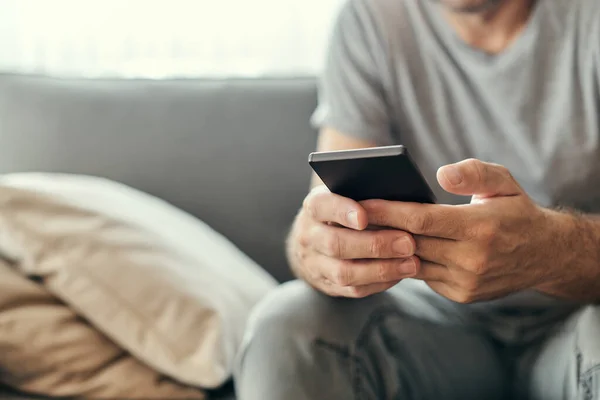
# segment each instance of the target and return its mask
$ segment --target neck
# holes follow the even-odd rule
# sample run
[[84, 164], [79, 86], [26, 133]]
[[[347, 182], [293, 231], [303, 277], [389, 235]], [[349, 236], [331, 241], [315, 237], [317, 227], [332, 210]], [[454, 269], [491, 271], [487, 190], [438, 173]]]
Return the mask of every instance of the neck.
[[513, 41], [518, 37], [526, 25], [532, 12], [533, 6], [536, 0], [506, 0], [492, 9], [476, 13], [467, 13], [454, 11], [448, 8], [444, 8], [444, 15], [451, 25], [465, 42], [471, 46], [479, 49], [491, 54], [497, 54], [508, 48]]

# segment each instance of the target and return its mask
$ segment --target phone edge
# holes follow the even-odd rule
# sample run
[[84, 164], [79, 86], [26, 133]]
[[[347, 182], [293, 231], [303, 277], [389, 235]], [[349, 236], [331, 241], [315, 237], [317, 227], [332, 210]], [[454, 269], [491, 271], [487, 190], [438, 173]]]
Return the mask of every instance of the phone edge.
[[402, 155], [406, 153], [406, 147], [402, 145], [396, 145], [392, 146], [386, 146], [357, 149], [352, 149], [318, 152], [310, 152], [308, 159], [309, 163], [317, 162], [336, 161], [347, 159], [357, 159], [379, 157], [388, 157]]

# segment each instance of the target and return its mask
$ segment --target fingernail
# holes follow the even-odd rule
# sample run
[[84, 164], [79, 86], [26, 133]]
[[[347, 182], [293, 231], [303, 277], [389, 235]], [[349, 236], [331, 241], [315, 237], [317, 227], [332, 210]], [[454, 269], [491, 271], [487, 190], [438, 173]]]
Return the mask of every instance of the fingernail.
[[448, 166], [443, 169], [443, 173], [445, 177], [448, 181], [451, 184], [455, 186], [460, 184], [462, 181], [462, 176], [456, 166]]
[[405, 276], [414, 276], [416, 273], [416, 264], [414, 260], [413, 259], [409, 259], [404, 261], [398, 266], [398, 269], [399, 273]]
[[359, 227], [358, 215], [357, 211], [354, 211], [354, 210], [347, 213], [347, 220], [349, 227], [356, 229], [360, 228]]
[[404, 237], [397, 239], [393, 244], [393, 249], [395, 253], [399, 256], [409, 256], [413, 255], [414, 250], [413, 249], [413, 245], [410, 239], [406, 237]]

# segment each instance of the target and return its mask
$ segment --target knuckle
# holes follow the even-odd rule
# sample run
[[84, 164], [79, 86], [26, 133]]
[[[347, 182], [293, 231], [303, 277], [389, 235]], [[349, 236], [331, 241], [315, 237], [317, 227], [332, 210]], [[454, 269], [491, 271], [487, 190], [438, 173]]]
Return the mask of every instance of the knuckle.
[[315, 234], [315, 227], [303, 226], [296, 230], [295, 239], [296, 242], [301, 248], [310, 247], [313, 241], [313, 237]]
[[486, 173], [486, 168], [485, 164], [478, 160], [473, 158], [466, 160], [465, 163], [466, 168], [470, 170], [472, 174], [476, 177], [477, 182], [481, 182], [484, 180]]
[[476, 301], [476, 299], [472, 293], [464, 291], [460, 291], [455, 294], [455, 295], [453, 299], [455, 302], [462, 304], [470, 304]]
[[384, 203], [380, 200], [368, 200], [361, 203], [362, 205], [368, 212], [370, 221], [375, 225], [386, 226], [388, 221], [387, 222], [386, 214], [383, 209], [383, 205]]
[[349, 288], [349, 291], [350, 297], [359, 299], [367, 297], [369, 294], [367, 289], [363, 287], [355, 286]]
[[330, 232], [324, 236], [324, 249], [327, 256], [335, 258], [340, 258], [342, 251], [341, 239], [339, 234], [332, 232]]
[[477, 276], [485, 275], [488, 271], [488, 266], [487, 257], [483, 256], [475, 256], [470, 258], [467, 264], [467, 269], [471, 272]]
[[471, 294], [476, 293], [478, 290], [480, 286], [480, 282], [478, 278], [477, 277], [473, 277], [467, 279], [462, 282], [461, 283], [461, 289], [462, 287], [464, 293]]
[[331, 193], [327, 191], [321, 190], [317, 190], [319, 191], [314, 192], [311, 197], [313, 201], [314, 204], [318, 205], [322, 203], [331, 197]]
[[490, 219], [478, 225], [477, 234], [478, 238], [484, 241], [489, 242], [493, 241], [499, 233], [500, 228], [499, 224], [496, 220]]
[[369, 251], [371, 255], [375, 258], [383, 257], [387, 247], [387, 241], [383, 236], [379, 235], [375, 235], [371, 240], [369, 246]]
[[297, 261], [296, 268], [301, 277], [312, 285], [315, 285], [323, 281], [321, 271], [321, 266], [319, 263], [315, 263], [311, 256], [311, 254], [305, 251], [299, 250], [296, 255]]
[[482, 175], [486, 167], [484, 163], [477, 159], [473, 158], [468, 158], [470, 159], [467, 159], [465, 164], [467, 168], [471, 169], [473, 173], [479, 173], [477, 174]]
[[319, 282], [322, 281], [321, 275], [318, 267], [307, 261], [309, 260], [307, 258], [301, 266], [303, 274], [304, 279], [314, 284]]
[[303, 209], [310, 217], [314, 218], [316, 215], [316, 208], [314, 204], [314, 195], [311, 194], [304, 199], [303, 204]]
[[385, 262], [381, 262], [377, 264], [377, 275], [379, 282], [387, 282], [391, 280], [391, 276], [390, 269], [386, 263]]
[[413, 233], [420, 234], [426, 233], [431, 230], [433, 223], [433, 216], [429, 213], [422, 213], [418, 214], [414, 213], [408, 217], [407, 226], [409, 231]]
[[309, 247], [311, 243], [311, 236], [309, 232], [305, 230], [300, 232], [297, 235], [297, 242], [301, 248]]
[[468, 158], [465, 162], [466, 165], [470, 168], [479, 168], [484, 165], [479, 159], [475, 158]]
[[309, 258], [309, 254], [305, 249], [299, 248], [301, 249], [296, 249], [293, 254], [294, 259], [296, 260], [299, 266], [302, 270], [304, 270], [308, 269], [307, 262]]
[[350, 286], [351, 282], [351, 268], [347, 263], [341, 262], [334, 268], [332, 280], [336, 285], [344, 287]]
[[303, 206], [304, 210], [312, 217], [315, 218], [318, 214], [319, 209], [321, 204], [330, 196], [330, 193], [316, 188], [304, 199]]
[[496, 167], [501, 175], [505, 178], [508, 178], [513, 179], [512, 174], [508, 168], [503, 165], [496, 165]]
[[339, 221], [340, 223], [344, 223], [348, 221], [349, 217], [349, 212], [347, 211], [342, 207], [336, 207], [335, 210], [334, 215], [335, 213], [335, 218], [332, 218], [336, 221]]

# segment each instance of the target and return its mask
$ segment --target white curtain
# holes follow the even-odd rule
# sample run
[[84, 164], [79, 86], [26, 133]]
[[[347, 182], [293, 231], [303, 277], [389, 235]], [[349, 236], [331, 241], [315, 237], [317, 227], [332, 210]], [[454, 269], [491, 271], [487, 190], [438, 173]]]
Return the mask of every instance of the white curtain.
[[159, 78], [166, 77], [312, 75], [320, 71], [332, 23], [343, 0], [0, 0], [0, 70], [70, 76], [127, 76]]

